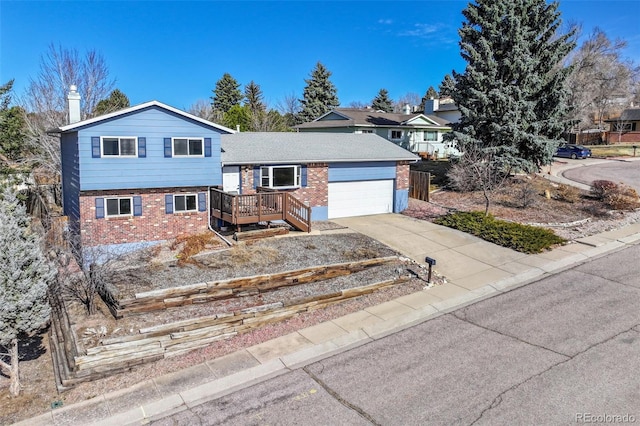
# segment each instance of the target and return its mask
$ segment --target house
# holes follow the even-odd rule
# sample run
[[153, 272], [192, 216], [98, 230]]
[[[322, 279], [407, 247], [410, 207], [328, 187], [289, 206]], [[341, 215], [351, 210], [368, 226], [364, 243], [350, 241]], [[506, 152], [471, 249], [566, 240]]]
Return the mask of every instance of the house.
[[605, 120], [610, 126], [610, 130], [607, 134], [607, 143], [611, 144], [618, 143], [640, 143], [640, 108], [628, 108], [630, 109], [625, 109], [617, 119]]
[[411, 113], [407, 105], [403, 114], [389, 113], [367, 109], [337, 108], [325, 114], [311, 122], [301, 124], [294, 127], [300, 132], [361, 133], [370, 133], [378, 135], [412, 152], [439, 158], [447, 158], [452, 155], [458, 155], [459, 153], [452, 143], [443, 141], [443, 135], [451, 130], [448, 120], [432, 115], [426, 115], [422, 113]]
[[[235, 225], [273, 219], [285, 206], [298, 215], [292, 218], [293, 224], [355, 215], [402, 211], [408, 203], [409, 163], [418, 159], [415, 155], [375, 135], [275, 133], [240, 133], [155, 101], [79, 122], [79, 95], [72, 89], [69, 104], [71, 123], [55, 130], [60, 136], [62, 172], [63, 212], [68, 218], [71, 234], [79, 235], [82, 246], [103, 246], [136, 249], [182, 235], [199, 234], [219, 224], [217, 218]], [[256, 204], [269, 209], [269, 216], [261, 210], [255, 215], [238, 216], [256, 208]]]

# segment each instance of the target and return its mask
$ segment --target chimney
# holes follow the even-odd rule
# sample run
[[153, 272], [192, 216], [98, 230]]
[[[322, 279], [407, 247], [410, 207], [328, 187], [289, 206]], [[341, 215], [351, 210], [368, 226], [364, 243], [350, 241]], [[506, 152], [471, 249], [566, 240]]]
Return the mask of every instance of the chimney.
[[425, 102], [425, 106], [424, 111], [425, 114], [433, 114], [439, 107], [439, 99], [430, 98], [430, 99]]
[[410, 115], [411, 113], [411, 108], [409, 104], [405, 104], [404, 108], [403, 106], [403, 111], [405, 115]]
[[77, 85], [71, 85], [70, 90], [67, 97], [68, 101], [68, 110], [69, 114], [68, 119], [69, 123], [67, 124], [72, 124], [81, 121], [80, 106], [80, 101], [81, 97], [77, 90]]

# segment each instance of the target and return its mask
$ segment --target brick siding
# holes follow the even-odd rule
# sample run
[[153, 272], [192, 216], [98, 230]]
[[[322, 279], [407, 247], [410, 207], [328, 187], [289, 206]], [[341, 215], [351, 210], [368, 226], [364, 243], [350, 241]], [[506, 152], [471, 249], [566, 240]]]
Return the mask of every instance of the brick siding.
[[410, 167], [408, 162], [404, 161], [396, 163], [396, 190], [404, 190], [409, 189], [409, 183]]
[[[191, 188], [171, 188], [128, 190], [98, 191], [82, 191], [80, 198], [80, 207], [81, 217], [80, 222], [82, 245], [89, 246], [165, 240], [182, 235], [192, 235], [204, 233], [208, 228], [208, 211], [197, 212], [165, 214], [165, 195], [169, 194], [206, 192], [208, 200], [208, 189], [204, 187], [193, 187]], [[96, 219], [95, 198], [114, 196], [123, 197], [142, 196], [142, 215], [113, 218], [106, 218]]]
[[628, 143], [630, 144], [635, 143], [640, 144], [640, 131], [636, 131], [632, 132], [625, 132], [621, 134], [617, 132], [609, 132], [607, 135], [607, 141], [609, 144], [624, 143]]

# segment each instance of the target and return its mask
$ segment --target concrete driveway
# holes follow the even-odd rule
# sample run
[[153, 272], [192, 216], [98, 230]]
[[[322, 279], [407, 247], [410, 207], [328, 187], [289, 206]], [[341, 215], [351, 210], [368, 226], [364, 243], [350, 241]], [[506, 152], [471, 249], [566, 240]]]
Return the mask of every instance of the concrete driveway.
[[462, 232], [428, 222], [397, 214], [385, 214], [336, 219], [332, 221], [373, 238], [391, 247], [404, 255], [424, 265], [426, 256], [436, 259], [436, 271], [446, 277], [448, 281], [468, 290], [473, 290], [491, 282], [499, 281], [527, 271], [541, 263], [533, 256], [529, 256], [494, 244]]

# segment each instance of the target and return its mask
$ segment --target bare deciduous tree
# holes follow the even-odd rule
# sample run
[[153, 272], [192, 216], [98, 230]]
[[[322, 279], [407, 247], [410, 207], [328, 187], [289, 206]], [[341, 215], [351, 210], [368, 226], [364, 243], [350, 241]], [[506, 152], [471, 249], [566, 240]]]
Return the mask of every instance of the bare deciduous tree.
[[398, 98], [398, 99], [394, 104], [394, 108], [393, 113], [403, 113], [405, 105], [409, 105], [412, 112], [414, 107], [418, 107], [421, 103], [421, 96], [417, 93], [413, 92], [409, 92]]
[[60, 172], [60, 163], [59, 140], [56, 136], [48, 134], [47, 131], [67, 124], [68, 108], [66, 98], [70, 85], [76, 85], [82, 97], [81, 108], [81, 119], [90, 118], [98, 102], [108, 97], [115, 83], [109, 76], [109, 71], [104, 57], [95, 50], [88, 50], [84, 56], [75, 49], [63, 48], [52, 44], [46, 53], [41, 57], [39, 73], [35, 78], [31, 78], [21, 103], [27, 114], [27, 122], [29, 134], [29, 143], [35, 153], [31, 161], [48, 171], [53, 176], [58, 176]]

